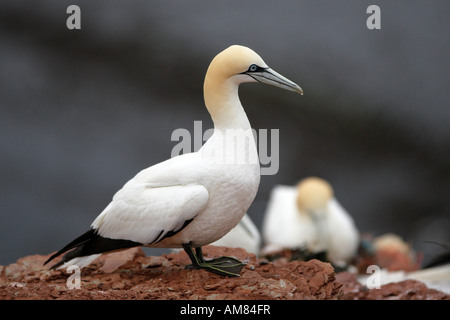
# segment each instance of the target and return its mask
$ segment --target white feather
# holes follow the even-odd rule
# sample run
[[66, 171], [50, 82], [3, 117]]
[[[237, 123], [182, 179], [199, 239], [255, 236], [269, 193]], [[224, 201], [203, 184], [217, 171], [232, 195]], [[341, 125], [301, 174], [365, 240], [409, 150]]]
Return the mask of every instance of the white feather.
[[77, 267], [82, 268], [88, 265], [100, 256], [102, 254], [94, 254], [87, 256], [74, 258], [66, 262], [57, 268], [57, 269], [61, 269], [74, 265], [79, 266]]
[[[196, 248], [218, 240], [238, 224], [255, 198], [260, 180], [260, 171], [258, 155], [250, 124], [238, 96], [239, 83], [256, 81], [252, 76], [243, 74], [254, 64], [264, 67], [264, 72], [258, 74], [258, 80], [303, 94], [302, 88], [270, 69], [256, 53], [248, 48], [240, 46], [231, 46], [216, 56], [211, 63], [205, 76], [204, 89], [205, 105], [214, 123], [214, 133], [199, 151], [175, 157], [141, 171], [115, 194], [111, 202], [92, 224], [92, 228], [102, 237], [113, 239], [129, 240], [156, 247], [176, 248], [188, 243]], [[180, 231], [188, 220], [193, 221]], [[169, 232], [170, 237], [162, 239]], [[81, 259], [74, 262], [89, 261]]]
[[338, 265], [343, 264], [356, 254], [359, 243], [359, 233], [352, 218], [334, 197], [327, 200], [324, 210], [320, 209], [305, 211], [300, 210], [297, 204], [298, 190], [297, 186], [285, 186], [277, 185], [271, 192], [263, 223], [263, 237], [265, 244], [262, 254], [267, 254], [282, 249], [304, 248], [314, 252], [326, 251], [328, 256], [329, 260]]
[[223, 237], [211, 244], [218, 246], [223, 246], [237, 248], [244, 248], [247, 252], [254, 253], [256, 256], [259, 252], [261, 243], [261, 236], [256, 226], [251, 219], [248, 214], [245, 214], [241, 221], [229, 232]]
[[327, 246], [328, 258], [336, 264], [343, 264], [356, 254], [359, 244], [359, 233], [351, 216], [340, 204], [334, 197], [328, 202], [327, 231], [328, 237]]
[[139, 183], [129, 183], [115, 195], [112, 201], [101, 215], [93, 222], [92, 227], [98, 230], [98, 234], [104, 237], [115, 239], [126, 239], [144, 244], [148, 244], [157, 240], [157, 236], [161, 236], [170, 231], [179, 231], [186, 221], [191, 220], [204, 209], [208, 201], [209, 197], [208, 191], [204, 186], [195, 184], [170, 186], [164, 187], [152, 187], [151, 184]]
[[270, 195], [262, 226], [263, 238], [266, 245], [271, 245], [264, 251], [271, 251], [283, 248], [310, 248], [316, 245], [319, 240], [317, 234], [313, 219], [308, 214], [300, 214], [298, 210], [296, 201], [297, 193], [297, 188], [293, 186], [278, 185], [273, 188]]

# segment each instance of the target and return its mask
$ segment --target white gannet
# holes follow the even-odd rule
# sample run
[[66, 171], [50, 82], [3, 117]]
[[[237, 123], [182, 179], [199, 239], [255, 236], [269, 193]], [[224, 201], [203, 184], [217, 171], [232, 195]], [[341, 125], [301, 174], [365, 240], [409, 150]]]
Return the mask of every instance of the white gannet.
[[309, 250], [314, 253], [325, 251], [329, 260], [337, 265], [342, 265], [355, 255], [359, 245], [359, 233], [352, 218], [340, 204], [335, 197], [331, 185], [325, 180], [314, 177], [310, 177], [303, 180], [296, 186], [277, 186], [272, 190], [262, 226], [263, 239], [265, 243], [262, 254], [269, 254], [274, 251], [287, 248], [292, 249], [300, 248]]
[[260, 178], [259, 160], [249, 121], [239, 99], [238, 92], [239, 84], [247, 82], [262, 82], [302, 94], [302, 89], [296, 84], [269, 68], [260, 56], [247, 47], [233, 45], [220, 53], [213, 59], [207, 71], [204, 82], [204, 96], [205, 104], [214, 124], [214, 133], [200, 150], [196, 152], [177, 156], [143, 170], [125, 184], [114, 196], [109, 204], [92, 223], [90, 230], [71, 242], [48, 259], [46, 263], [70, 249], [53, 268], [64, 267], [75, 264], [82, 268], [105, 252], [140, 246], [171, 248], [183, 248], [190, 258], [195, 269], [202, 268], [211, 272], [231, 276], [238, 276], [243, 265], [240, 261], [229, 257], [223, 257], [207, 261], [203, 257], [201, 247], [219, 239], [237, 225], [253, 201], [258, 189]]
[[[405, 242], [399, 235], [388, 233], [375, 238], [372, 244], [376, 253], [376, 266], [379, 268], [377, 274], [372, 273], [362, 274], [358, 276], [358, 281], [363, 285], [376, 285], [381, 286], [390, 283], [403, 281], [409, 279], [420, 281], [426, 284], [427, 287], [442, 291], [447, 294], [450, 294], [450, 264], [448, 259], [450, 256], [450, 246], [445, 244], [435, 243], [448, 250], [435, 257], [422, 268], [417, 270], [418, 266], [417, 258], [416, 254], [409, 243]], [[382, 257], [382, 261], [377, 257], [380, 253]]]
[[229, 247], [238, 248], [243, 248], [248, 252], [252, 253], [256, 255], [259, 253], [261, 242], [261, 236], [259, 230], [253, 222], [248, 214], [245, 214], [239, 223], [223, 237], [216, 241], [210, 244], [212, 245]]

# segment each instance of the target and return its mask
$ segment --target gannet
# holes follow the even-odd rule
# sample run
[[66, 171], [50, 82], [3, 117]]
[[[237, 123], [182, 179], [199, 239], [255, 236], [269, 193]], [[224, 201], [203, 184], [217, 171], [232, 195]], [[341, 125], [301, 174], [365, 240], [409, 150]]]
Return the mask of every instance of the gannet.
[[409, 279], [420, 281], [424, 283], [430, 288], [436, 289], [444, 292], [450, 295], [450, 264], [448, 260], [450, 246], [443, 244], [435, 243], [448, 249], [443, 255], [437, 256], [419, 270], [418, 263], [416, 254], [410, 245], [399, 236], [391, 233], [387, 233], [375, 238], [372, 244], [375, 251], [375, 265], [377, 270], [370, 271], [369, 267], [366, 274], [362, 274], [358, 276], [358, 281], [364, 285], [376, 285], [381, 286], [389, 283], [403, 281]]
[[258, 229], [248, 214], [245, 214], [239, 223], [224, 236], [211, 244], [218, 246], [223, 246], [237, 248], [242, 248], [251, 253], [258, 255], [260, 249], [261, 241], [261, 237], [260, 233]]
[[329, 260], [337, 265], [343, 265], [355, 254], [359, 245], [359, 234], [352, 218], [334, 196], [333, 190], [330, 184], [321, 178], [309, 177], [299, 182], [298, 186], [290, 186], [278, 185], [272, 189], [263, 221], [262, 230], [264, 246], [261, 254], [269, 254], [274, 251], [282, 249], [306, 249], [314, 253], [325, 251]]
[[296, 84], [268, 67], [261, 57], [252, 50], [243, 46], [233, 45], [218, 54], [209, 65], [204, 82], [204, 102], [214, 124], [213, 134], [199, 151], [177, 156], [143, 170], [130, 180], [113, 196], [112, 200], [93, 222], [90, 229], [51, 256], [45, 263], [64, 253], [61, 261], [51, 267], [61, 268], [74, 264], [83, 267], [90, 263], [103, 253], [138, 246], [173, 248], [183, 248], [193, 263], [190, 267], [228, 276], [238, 276], [243, 265], [239, 260], [229, 257], [222, 257], [208, 261], [204, 260], [201, 247], [219, 239], [237, 225], [255, 198], [260, 183], [260, 169], [258, 156], [249, 121], [239, 99], [238, 92], [239, 84], [249, 82], [261, 82], [302, 94], [302, 89]]

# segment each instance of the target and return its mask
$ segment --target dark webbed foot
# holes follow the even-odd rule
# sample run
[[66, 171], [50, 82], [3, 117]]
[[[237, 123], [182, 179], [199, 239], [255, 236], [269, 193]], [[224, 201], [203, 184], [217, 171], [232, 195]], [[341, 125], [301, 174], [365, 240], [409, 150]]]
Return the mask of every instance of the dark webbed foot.
[[245, 264], [237, 259], [230, 257], [225, 256], [214, 259], [208, 260], [204, 260], [202, 251], [201, 247], [196, 248], [195, 254], [190, 244], [183, 244], [184, 249], [192, 261], [192, 265], [185, 266], [187, 268], [204, 269], [210, 272], [221, 275], [226, 276], [235, 277], [240, 276], [239, 274], [241, 270]]

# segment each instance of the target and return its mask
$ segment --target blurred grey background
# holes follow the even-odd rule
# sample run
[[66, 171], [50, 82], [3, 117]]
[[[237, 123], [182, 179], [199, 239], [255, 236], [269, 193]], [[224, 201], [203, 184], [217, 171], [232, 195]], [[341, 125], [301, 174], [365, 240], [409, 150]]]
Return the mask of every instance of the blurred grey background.
[[[309, 0], [305, 1], [161, 1], [0, 1], [0, 265], [8, 264], [27, 254], [50, 254], [86, 230], [120, 187], [140, 170], [168, 158], [177, 142], [171, 141], [171, 133], [179, 127], [193, 131], [194, 120], [203, 120], [203, 131], [213, 126], [203, 103], [202, 86], [205, 72], [212, 58], [231, 44], [242, 44], [254, 49], [274, 69], [300, 85], [306, 91], [304, 96], [259, 84], [243, 84], [240, 90], [241, 99], [254, 129], [280, 129], [280, 168], [277, 175], [262, 177], [259, 193], [248, 213], [260, 227], [271, 188], [277, 184], [293, 185], [306, 176], [317, 175], [330, 181], [340, 202], [353, 215], [360, 231], [376, 235], [391, 232], [399, 234], [428, 258], [442, 249], [425, 241], [450, 242], [450, 156], [449, 23], [450, 1], [364, 1], [358, 0], [336, 1]], [[368, 30], [366, 7], [375, 3], [381, 7], [381, 30]], [[81, 7], [81, 30], [68, 30], [66, 9], [71, 3]]]

